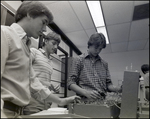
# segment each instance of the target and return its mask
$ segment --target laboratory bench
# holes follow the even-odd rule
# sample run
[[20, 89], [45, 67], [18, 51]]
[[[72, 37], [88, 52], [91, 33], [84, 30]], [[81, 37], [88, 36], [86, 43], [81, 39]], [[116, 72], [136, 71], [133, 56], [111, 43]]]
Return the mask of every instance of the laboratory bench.
[[87, 117], [75, 114], [49, 114], [45, 115], [23, 115], [20, 117], [25, 118], [42, 118], [40, 119], [45, 118], [58, 118], [56, 119], [61, 118], [90, 118], [88, 117]]

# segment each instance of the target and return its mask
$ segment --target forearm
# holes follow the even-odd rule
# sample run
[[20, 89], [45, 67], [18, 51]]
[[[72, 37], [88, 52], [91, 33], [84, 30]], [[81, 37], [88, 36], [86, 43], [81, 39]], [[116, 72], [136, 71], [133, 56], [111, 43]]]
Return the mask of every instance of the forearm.
[[45, 102], [53, 102], [59, 104], [61, 103], [61, 98], [60, 98], [57, 96], [51, 93], [45, 100], [47, 101]]
[[77, 85], [75, 84], [71, 84], [70, 87], [70, 89], [77, 93], [78, 94], [85, 96], [86, 95], [86, 91], [87, 90], [83, 89]]
[[69, 104], [71, 101], [72, 103], [75, 98], [75, 96], [64, 98], [60, 98], [57, 96], [53, 94], [50, 94], [46, 99], [47, 102], [50, 102], [48, 101], [56, 103], [60, 106], [63, 106]]
[[108, 86], [108, 90], [111, 92], [117, 92], [117, 91], [116, 87], [111, 84], [109, 85]]

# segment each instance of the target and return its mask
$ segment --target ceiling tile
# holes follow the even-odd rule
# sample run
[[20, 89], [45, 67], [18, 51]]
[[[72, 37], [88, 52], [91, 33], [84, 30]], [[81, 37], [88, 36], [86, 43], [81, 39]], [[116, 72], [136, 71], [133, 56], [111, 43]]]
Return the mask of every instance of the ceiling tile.
[[86, 33], [84, 32], [86, 31], [79, 31], [75, 32], [67, 33], [66, 34], [71, 41], [78, 47], [82, 47], [87, 46], [87, 43], [89, 39]]
[[[125, 50], [126, 43], [125, 42], [127, 39], [128, 32], [130, 22], [132, 23], [130, 27], [131, 28], [130, 32], [130, 36], [128, 46], [128, 51], [133, 50], [138, 50], [149, 49], [149, 19], [138, 20], [136, 21], [132, 21], [132, 17], [134, 8], [134, 6], [149, 3], [149, 1], [101, 1], [103, 11], [110, 40], [112, 44], [108, 44], [106, 48], [102, 50], [102, 54], [108, 53], [117, 52]], [[54, 21], [58, 26], [79, 49], [81, 49], [82, 52], [87, 50], [87, 43], [91, 35], [97, 31], [94, 27], [93, 22], [90, 15], [87, 7], [85, 1], [40, 1], [48, 7], [53, 14], [54, 16]], [[16, 9], [20, 6], [21, 2], [22, 1], [5, 1], [11, 6], [15, 9]], [[69, 46], [68, 48], [65, 43], [61, 43], [64, 41], [61, 41], [60, 46], [64, 48], [67, 52], [69, 50]], [[47, 30], [46, 34], [51, 31], [52, 30]]]
[[137, 20], [132, 22], [131, 25], [130, 35], [129, 40], [141, 40], [149, 38], [149, 19], [144, 19], [142, 20]]
[[145, 4], [150, 2], [148, 1], [134, 1], [134, 4], [135, 6]]
[[45, 5], [47, 6], [48, 5], [56, 2], [60, 2], [56, 0], [57, 1], [39, 1], [41, 2]]
[[144, 49], [149, 49], [149, 40], [148, 38], [146, 45]]
[[85, 30], [89, 38], [90, 38], [91, 35], [97, 32], [95, 28], [93, 29], [91, 29]]
[[123, 23], [125, 24], [121, 24], [108, 26], [107, 27], [109, 38], [110, 43], [120, 42], [124, 41], [128, 41], [130, 28], [130, 23]]
[[105, 49], [102, 49], [101, 53], [103, 54], [108, 53], [112, 53], [111, 46], [110, 44], [107, 44]]
[[111, 44], [112, 52], [123, 52], [127, 51], [128, 42], [120, 42], [122, 43], [117, 43]]
[[106, 23], [106, 27], [108, 25], [116, 24], [120, 23], [129, 22], [132, 20], [133, 10], [133, 1], [101, 1], [102, 5], [103, 12], [105, 19]]
[[85, 1], [69, 1], [69, 2], [71, 5], [73, 9], [81, 23], [85, 30], [86, 29], [90, 29], [95, 27], [93, 23], [92, 19], [87, 6]]
[[47, 6], [53, 14], [54, 18], [54, 21], [58, 26], [64, 33], [76, 31], [81, 30], [83, 30], [83, 27], [82, 27], [80, 22], [73, 10], [71, 6], [68, 1], [58, 1], [60, 2], [56, 2], [48, 5]]
[[137, 50], [143, 50], [146, 44], [147, 40], [141, 40], [137, 41], [130, 41], [128, 45], [128, 51]]

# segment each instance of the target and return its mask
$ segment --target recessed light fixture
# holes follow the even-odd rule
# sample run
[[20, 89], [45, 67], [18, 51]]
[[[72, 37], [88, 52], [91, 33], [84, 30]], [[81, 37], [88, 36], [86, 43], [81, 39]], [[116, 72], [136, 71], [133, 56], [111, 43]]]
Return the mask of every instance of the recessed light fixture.
[[99, 32], [100, 32], [104, 34], [106, 38], [106, 43], [109, 44], [108, 35], [107, 33], [105, 24], [102, 12], [101, 5], [100, 1], [86, 1], [87, 4], [90, 12], [93, 20], [96, 28], [98, 33]]

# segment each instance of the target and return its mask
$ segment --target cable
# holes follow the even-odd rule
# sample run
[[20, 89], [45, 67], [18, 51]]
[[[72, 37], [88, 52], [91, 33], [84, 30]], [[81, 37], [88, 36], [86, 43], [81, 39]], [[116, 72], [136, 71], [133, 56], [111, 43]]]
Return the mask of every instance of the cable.
[[114, 101], [114, 105], [120, 109], [121, 111], [121, 109]]

